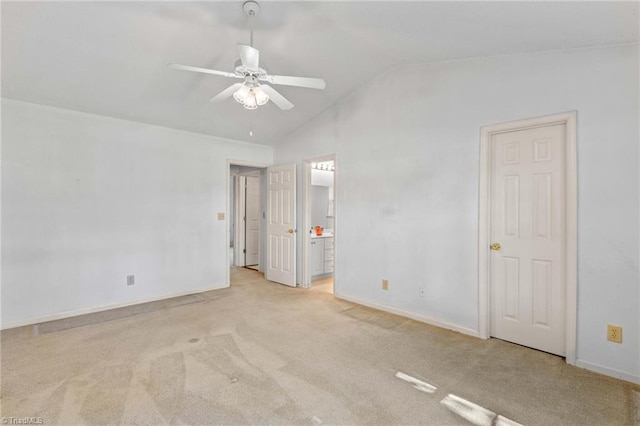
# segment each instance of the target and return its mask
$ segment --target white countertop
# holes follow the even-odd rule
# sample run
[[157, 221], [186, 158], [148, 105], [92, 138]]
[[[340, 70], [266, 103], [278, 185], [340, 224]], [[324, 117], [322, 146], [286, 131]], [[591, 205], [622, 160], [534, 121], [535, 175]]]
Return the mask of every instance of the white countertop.
[[334, 234], [332, 233], [324, 233], [318, 237], [314, 232], [311, 237], [313, 239], [326, 238], [330, 238], [334, 237]]

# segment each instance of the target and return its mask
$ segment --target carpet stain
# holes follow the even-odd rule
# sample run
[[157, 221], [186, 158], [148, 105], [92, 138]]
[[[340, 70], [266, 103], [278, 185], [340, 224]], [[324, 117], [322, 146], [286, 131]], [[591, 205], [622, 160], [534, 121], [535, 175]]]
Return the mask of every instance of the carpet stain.
[[67, 382], [66, 380], [54, 389], [49, 398], [47, 402], [47, 406], [45, 408], [42, 412], [42, 417], [46, 418], [46, 422], [51, 423], [57, 423], [60, 414], [63, 406], [67, 389]]
[[[206, 337], [197, 350], [189, 351], [189, 355], [199, 363], [207, 367], [212, 373], [210, 385], [214, 393], [212, 397], [223, 411], [228, 411], [228, 406], [244, 406], [243, 419], [250, 423], [269, 423], [270, 419], [277, 418], [287, 418], [294, 421], [305, 417], [296, 405], [294, 399], [267, 373], [250, 362], [238, 346], [232, 334], [228, 333], [220, 335]], [[234, 412], [229, 412], [225, 416], [235, 417]], [[262, 407], [256, 410], [252, 407]]]
[[341, 311], [342, 314], [378, 327], [390, 330], [400, 327], [411, 320], [400, 316], [383, 312], [370, 308], [362, 306], [355, 306]]
[[178, 412], [184, 395], [186, 371], [185, 366], [184, 357], [182, 353], [172, 353], [158, 358], [151, 361], [148, 376], [144, 379], [140, 380], [146, 390], [153, 400], [156, 407], [167, 422], [174, 423], [173, 415]]
[[[17, 399], [10, 397], [3, 398], [0, 402], [0, 406], [2, 414], [13, 411], [30, 413], [29, 417], [42, 418], [44, 424], [52, 424], [57, 422], [64, 403], [67, 386], [66, 380], [61, 383], [41, 389], [35, 391], [30, 394], [28, 398], [23, 398]], [[7, 417], [2, 417], [2, 424], [11, 424]]]
[[186, 305], [203, 302], [207, 300], [202, 294], [194, 294], [168, 299], [112, 309], [90, 314], [83, 315], [37, 324], [33, 326], [33, 334], [38, 335], [57, 332], [70, 329], [122, 319], [137, 315], [154, 312], [161, 310], [171, 309]]
[[132, 371], [129, 365], [115, 365], [106, 368], [100, 372], [94, 375], [95, 382], [88, 391], [86, 397], [83, 402], [80, 412], [81, 417], [89, 424], [114, 424], [121, 423], [128, 392], [132, 376]]
[[218, 400], [204, 397], [200, 394], [187, 391], [184, 396], [184, 404], [176, 423], [190, 425], [231, 425], [246, 424], [250, 423], [242, 411], [234, 407], [233, 404], [224, 403]]
[[308, 368], [303, 363], [294, 362], [287, 366], [286, 372], [291, 375], [303, 381], [313, 388], [323, 391], [331, 395], [346, 406], [354, 405], [355, 403], [336, 383], [328, 379], [326, 375]]
[[215, 336], [207, 336], [197, 350], [190, 352], [190, 356], [194, 358], [199, 362], [204, 364], [209, 368], [225, 376], [230, 380], [235, 377], [250, 380], [250, 378], [262, 378], [261, 371], [250, 364], [235, 342], [232, 335], [228, 333]]

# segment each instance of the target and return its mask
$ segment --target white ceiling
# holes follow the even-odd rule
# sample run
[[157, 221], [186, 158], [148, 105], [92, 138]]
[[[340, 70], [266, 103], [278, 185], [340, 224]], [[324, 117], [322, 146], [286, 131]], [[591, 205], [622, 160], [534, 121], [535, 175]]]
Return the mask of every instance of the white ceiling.
[[[251, 142], [273, 144], [373, 77], [399, 64], [625, 43], [638, 42], [638, 2], [261, 2], [262, 9], [255, 22], [255, 46], [260, 50], [262, 62], [272, 74], [323, 77], [327, 83], [326, 91], [278, 86], [278, 90], [296, 105], [291, 111], [281, 111], [271, 103], [252, 112], [230, 99], [221, 104], [211, 104], [208, 99], [236, 81], [222, 77], [171, 70], [165, 65], [172, 62], [231, 71], [237, 58], [235, 43], [248, 41], [248, 19], [242, 10], [243, 2], [12, 2], [2, 1], [2, 96], [10, 98]], [[248, 136], [250, 122], [255, 136]]]

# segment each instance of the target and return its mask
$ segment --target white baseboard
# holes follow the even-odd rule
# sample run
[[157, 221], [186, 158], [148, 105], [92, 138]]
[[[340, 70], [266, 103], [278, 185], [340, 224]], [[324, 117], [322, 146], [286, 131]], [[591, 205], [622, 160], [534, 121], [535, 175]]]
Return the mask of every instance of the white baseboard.
[[399, 309], [384, 305], [380, 305], [375, 303], [356, 298], [350, 296], [346, 296], [334, 293], [335, 297], [358, 304], [390, 313], [398, 315], [431, 325], [450, 330], [474, 337], [480, 338], [479, 331], [431, 318], [423, 315], [417, 314]]
[[62, 319], [124, 307], [145, 303], [200, 293], [230, 287], [227, 285], [208, 287], [199, 289], [176, 293], [169, 294], [157, 297], [142, 299], [129, 302], [115, 304], [103, 305], [95, 307], [62, 312], [63, 313], [52, 314], [11, 321], [0, 324], [0, 330], [4, 330], [19, 327], [41, 323], [55, 320]]
[[579, 367], [605, 375], [623, 380], [636, 384], [640, 384], [640, 376], [639, 376], [619, 370], [594, 363], [578, 359], [575, 365]]

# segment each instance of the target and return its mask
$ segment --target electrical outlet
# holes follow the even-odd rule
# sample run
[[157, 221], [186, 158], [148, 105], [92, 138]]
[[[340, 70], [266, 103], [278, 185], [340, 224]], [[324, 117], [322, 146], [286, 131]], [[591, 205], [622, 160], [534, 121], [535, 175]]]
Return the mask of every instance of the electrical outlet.
[[622, 327], [613, 325], [608, 325], [607, 328], [607, 340], [610, 341], [617, 343], [622, 343]]
[[219, 221], [225, 220], [225, 213], [223, 212], [218, 212], [217, 216]]
[[382, 282], [382, 289], [384, 290], [388, 290], [389, 286], [389, 281], [387, 279], [383, 279]]
[[127, 286], [130, 286], [135, 284], [135, 276], [133, 275], [128, 275], [127, 278]]

